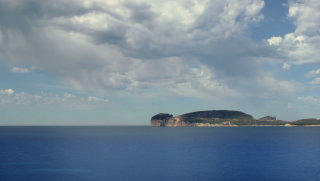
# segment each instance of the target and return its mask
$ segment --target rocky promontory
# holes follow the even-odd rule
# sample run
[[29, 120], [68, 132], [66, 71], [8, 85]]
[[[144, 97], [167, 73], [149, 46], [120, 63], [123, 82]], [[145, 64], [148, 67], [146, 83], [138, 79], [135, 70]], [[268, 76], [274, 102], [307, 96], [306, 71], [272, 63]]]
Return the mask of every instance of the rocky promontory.
[[293, 126], [315, 126], [320, 125], [320, 119], [305, 119], [294, 121], [286, 121], [278, 120], [273, 116], [266, 116], [259, 119], [256, 119], [252, 116], [243, 112], [230, 110], [210, 110], [208, 111], [200, 111], [183, 114], [182, 115], [174, 116], [171, 114], [164, 113], [160, 113], [156, 115], [151, 118], [151, 126], [160, 127], [164, 126], [165, 127], [177, 127], [181, 126], [196, 127], [223, 127], [246, 126], [288, 126], [286, 127]]

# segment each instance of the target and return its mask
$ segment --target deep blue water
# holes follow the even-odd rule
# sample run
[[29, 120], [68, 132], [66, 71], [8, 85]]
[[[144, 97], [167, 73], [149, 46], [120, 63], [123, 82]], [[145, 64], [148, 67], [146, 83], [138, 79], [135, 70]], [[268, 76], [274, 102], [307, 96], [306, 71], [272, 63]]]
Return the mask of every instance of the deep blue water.
[[244, 180], [320, 180], [320, 127], [295, 127], [291, 128], [279, 127], [249, 127], [227, 128], [184, 128], [136, 127], [0, 127], [0, 180], [30, 180], [34, 181], [57, 180], [154, 180]]

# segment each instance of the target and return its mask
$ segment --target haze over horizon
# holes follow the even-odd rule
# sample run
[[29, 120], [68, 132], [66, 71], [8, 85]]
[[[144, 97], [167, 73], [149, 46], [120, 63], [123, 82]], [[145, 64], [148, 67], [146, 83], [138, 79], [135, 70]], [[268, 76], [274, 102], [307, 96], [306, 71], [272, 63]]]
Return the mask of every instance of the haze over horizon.
[[177, 115], [189, 112], [205, 110], [236, 110], [245, 112], [257, 118], [268, 115], [277, 116], [278, 119], [291, 121], [303, 118], [320, 118], [320, 30], [320, 1], [314, 0], [189, 0], [166, 1], [162, 0], [72, 0], [68, 1], [60, 0], [0, 0], [0, 125], [149, 125], [150, 117], [160, 112], [164, 112]]

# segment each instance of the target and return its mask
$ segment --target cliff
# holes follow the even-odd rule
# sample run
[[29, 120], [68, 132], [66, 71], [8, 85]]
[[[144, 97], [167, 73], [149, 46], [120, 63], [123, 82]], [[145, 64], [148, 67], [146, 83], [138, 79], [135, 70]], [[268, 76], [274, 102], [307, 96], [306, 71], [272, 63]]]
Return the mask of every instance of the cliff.
[[156, 115], [151, 118], [151, 126], [162, 126], [171, 127], [186, 126], [203, 127], [201, 126], [210, 127], [217, 127], [222, 126], [226, 127], [237, 126], [298, 126], [320, 126], [320, 120], [316, 119], [303, 119], [295, 121], [287, 121], [277, 120], [276, 117], [268, 116], [263, 117], [259, 119], [256, 119], [252, 116], [248, 114], [239, 111], [225, 110], [211, 110], [209, 111], [201, 111], [188, 113], [176, 116], [171, 115], [166, 113], [160, 113]]
[[174, 117], [172, 116], [174, 115], [164, 113], [160, 113], [156, 115], [151, 118], [151, 126], [164, 126], [166, 125], [168, 120]]

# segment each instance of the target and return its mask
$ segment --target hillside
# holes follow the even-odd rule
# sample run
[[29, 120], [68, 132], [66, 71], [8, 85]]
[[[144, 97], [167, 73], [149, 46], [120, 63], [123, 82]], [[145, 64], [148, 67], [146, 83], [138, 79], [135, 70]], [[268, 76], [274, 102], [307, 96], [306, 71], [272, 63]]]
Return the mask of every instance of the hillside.
[[291, 123], [298, 126], [311, 125], [320, 125], [320, 120], [318, 119], [312, 118], [308, 118], [310, 119], [302, 119], [295, 121], [294, 121]]
[[160, 113], [156, 115], [151, 118], [151, 126], [165, 126], [169, 127], [184, 126], [209, 126], [207, 127], [214, 126], [307, 126], [320, 125], [320, 120], [316, 119], [303, 119], [291, 122], [289, 121], [276, 120], [276, 117], [268, 116], [263, 117], [259, 119], [255, 119], [254, 117], [249, 114], [243, 112], [230, 110], [211, 110], [207, 111], [200, 111], [188, 113], [176, 116], [170, 114], [164, 113]]
[[211, 111], [201, 111], [189, 113], [178, 116], [180, 119], [182, 121], [190, 123], [204, 123], [204, 122], [208, 123], [226, 121], [245, 120], [250, 120], [255, 119], [250, 115], [239, 111], [219, 110], [213, 110]]

